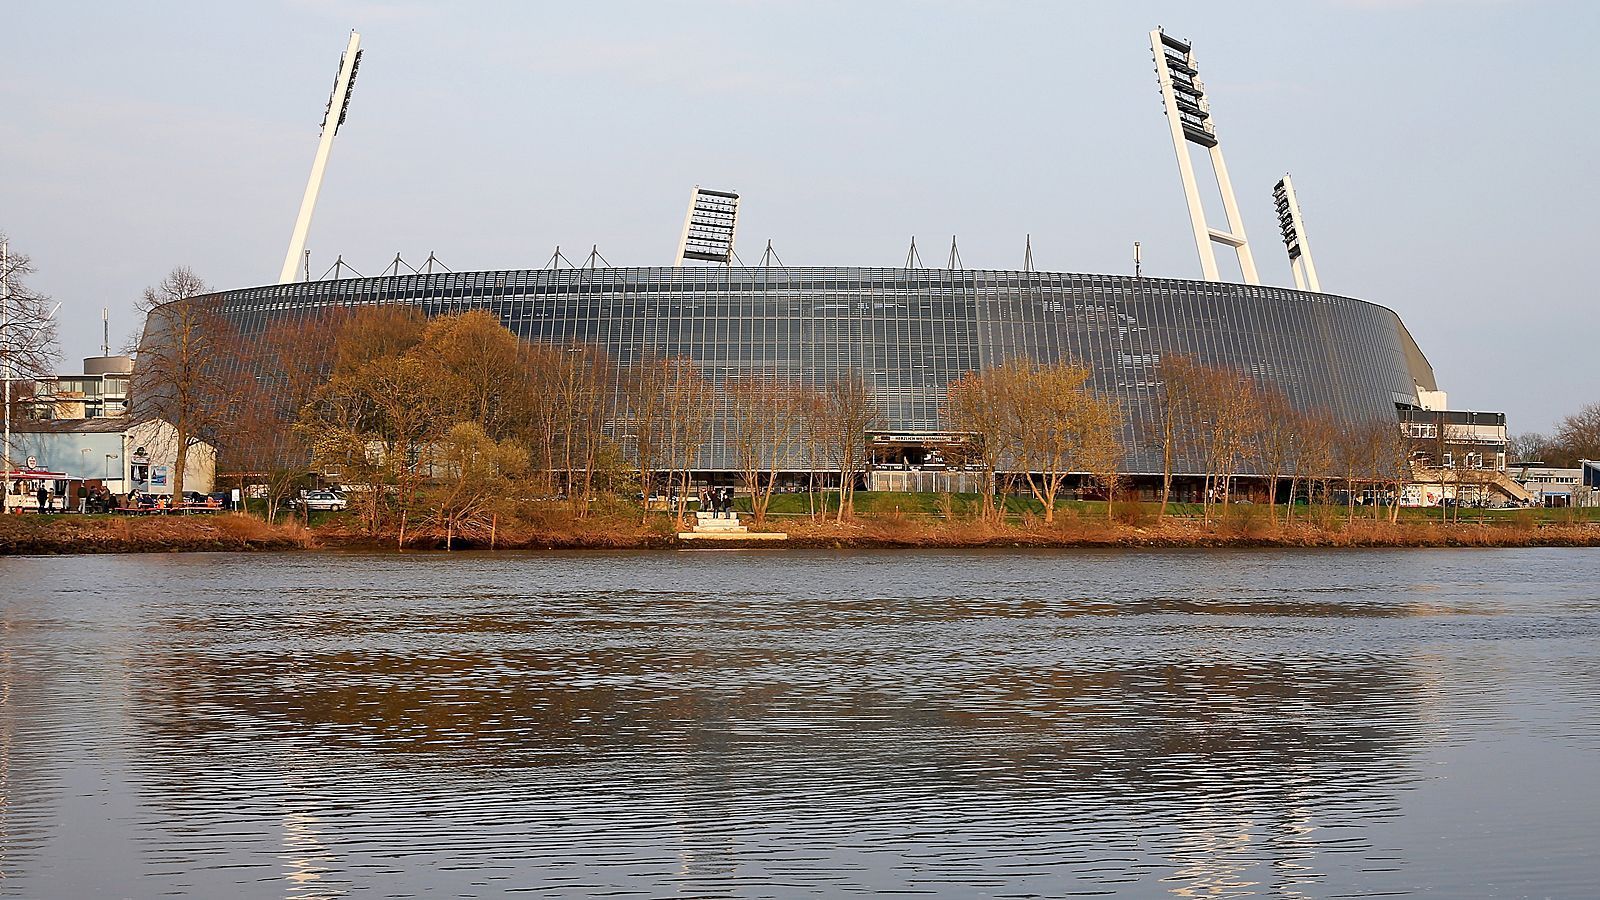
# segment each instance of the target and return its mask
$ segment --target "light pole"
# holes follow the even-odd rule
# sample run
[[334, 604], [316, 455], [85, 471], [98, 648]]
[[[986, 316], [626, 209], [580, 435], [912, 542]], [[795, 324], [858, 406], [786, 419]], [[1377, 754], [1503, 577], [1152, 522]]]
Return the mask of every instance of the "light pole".
[[4, 468], [3, 495], [0, 495], [0, 514], [7, 512], [11, 494], [12, 476], [11, 406], [12, 356], [9, 346], [10, 268], [8, 241], [0, 239], [0, 362], [4, 365], [0, 372], [4, 381], [4, 444], [0, 451]]
[[103, 477], [103, 482], [109, 482], [109, 467], [110, 461], [117, 455], [108, 453], [104, 455], [105, 459], [105, 465]]

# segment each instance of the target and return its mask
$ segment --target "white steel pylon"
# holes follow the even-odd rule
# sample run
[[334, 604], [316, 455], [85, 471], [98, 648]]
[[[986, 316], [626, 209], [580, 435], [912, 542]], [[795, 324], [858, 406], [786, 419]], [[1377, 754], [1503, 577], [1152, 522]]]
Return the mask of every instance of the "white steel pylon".
[[289, 283], [295, 279], [329, 156], [333, 139], [346, 117], [353, 85], [360, 60], [360, 35], [352, 30], [347, 47], [343, 55], [323, 121], [319, 141], [310, 174], [280, 275], [279, 283]]
[[[1220, 243], [1235, 249], [1244, 281], [1249, 284], [1260, 284], [1242, 219], [1216, 134], [1203, 84], [1197, 77], [1198, 73], [1191, 45], [1167, 35], [1159, 27], [1149, 33], [1162, 97], [1176, 154], [1204, 279], [1208, 281], [1221, 280], [1212, 243]], [[1212, 165], [1228, 222], [1225, 229], [1211, 228], [1207, 222], [1188, 147], [1189, 142], [1208, 148]]]
[[1275, 185], [1273, 195], [1280, 228], [1291, 264], [1291, 268], [1297, 289], [1321, 293], [1321, 288], [1312, 257], [1299, 205], [1290, 176], [1287, 174]]

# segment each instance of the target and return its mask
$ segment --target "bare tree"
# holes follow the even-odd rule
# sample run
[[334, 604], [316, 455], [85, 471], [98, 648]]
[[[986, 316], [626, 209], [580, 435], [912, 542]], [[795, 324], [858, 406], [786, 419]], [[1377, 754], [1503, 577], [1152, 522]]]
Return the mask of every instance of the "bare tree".
[[1557, 427], [1556, 439], [1564, 455], [1562, 462], [1575, 467], [1579, 459], [1600, 459], [1600, 403], [1590, 403], [1574, 414], [1564, 417]]
[[1077, 418], [1078, 455], [1083, 468], [1097, 478], [1106, 490], [1106, 518], [1111, 520], [1123, 463], [1127, 452], [1121, 440], [1122, 418], [1120, 407], [1114, 399], [1084, 394]]
[[1559, 448], [1555, 439], [1537, 431], [1511, 436], [1508, 442], [1508, 453], [1512, 461], [1532, 461], [1545, 462], [1564, 455], [1564, 451]]
[[8, 491], [15, 468], [11, 440], [11, 427], [15, 402], [13, 392], [16, 380], [47, 374], [55, 358], [55, 323], [48, 298], [31, 290], [25, 280], [34, 270], [29, 256], [11, 251], [6, 236], [0, 233], [0, 301], [0, 377], [4, 384], [4, 397], [0, 401], [5, 423], [5, 441], [0, 444], [0, 468], [5, 469], [5, 486]]
[[947, 413], [952, 429], [969, 434], [971, 442], [966, 453], [967, 461], [976, 463], [983, 472], [981, 515], [987, 521], [996, 515], [995, 495], [997, 488], [996, 474], [1000, 466], [1006, 446], [1006, 403], [1001, 379], [969, 371], [948, 387]]
[[1331, 413], [1323, 409], [1314, 409], [1297, 414], [1296, 451], [1293, 458], [1290, 491], [1290, 509], [1285, 518], [1292, 518], [1293, 503], [1303, 483], [1308, 505], [1326, 501], [1328, 477], [1334, 466], [1334, 443], [1337, 425]]
[[29, 255], [10, 249], [5, 233], [0, 232], [0, 243], [6, 243], [7, 250], [0, 262], [0, 366], [6, 366], [13, 379], [49, 374], [56, 360], [56, 323], [52, 313], [50, 298], [31, 289], [26, 279], [36, 271]]
[[1257, 409], [1253, 418], [1254, 428], [1252, 454], [1265, 480], [1270, 519], [1276, 522], [1276, 500], [1279, 483], [1290, 468], [1300, 445], [1300, 419], [1286, 394], [1275, 387], [1262, 387], [1255, 395]]
[[1146, 445], [1160, 449], [1162, 456], [1162, 492], [1158, 520], [1164, 520], [1170, 502], [1175, 464], [1193, 452], [1196, 432], [1194, 401], [1200, 390], [1202, 370], [1189, 357], [1163, 354], [1157, 368], [1159, 387], [1155, 420], [1147, 425], [1143, 435]]
[[1390, 494], [1388, 518], [1391, 524], [1397, 523], [1399, 512], [1406, 486], [1414, 480], [1415, 474], [1412, 439], [1404, 427], [1395, 422], [1380, 419], [1374, 422], [1374, 440], [1380, 475], [1387, 483]]
[[1346, 423], [1334, 433], [1333, 449], [1337, 467], [1341, 474], [1346, 494], [1347, 522], [1354, 520], [1357, 490], [1357, 474], [1367, 471], [1365, 460], [1368, 442], [1365, 430], [1356, 423]]
[[689, 357], [675, 357], [667, 361], [664, 388], [662, 462], [670, 466], [669, 491], [676, 490], [676, 522], [680, 529], [686, 525], [688, 499], [692, 488], [692, 473], [702, 453], [711, 416], [713, 396], [712, 386]]
[[729, 443], [746, 489], [750, 492], [753, 515], [757, 526], [764, 525], [781, 465], [794, 454], [801, 408], [801, 397], [792, 383], [770, 375], [755, 375], [729, 379], [724, 386], [731, 434]]
[[267, 520], [275, 522], [281, 505], [308, 476], [311, 453], [303, 431], [297, 427], [302, 411], [332, 373], [338, 342], [307, 337], [341, 334], [349, 320], [343, 310], [332, 310], [278, 322], [245, 343], [245, 376], [239, 385], [241, 414], [234, 424], [218, 469], [219, 479], [229, 473], [238, 480], [241, 491], [250, 483], [262, 488]]
[[1199, 366], [1192, 399], [1196, 422], [1196, 443], [1205, 473], [1204, 516], [1209, 523], [1213, 502], [1219, 496], [1225, 511], [1231, 501], [1233, 479], [1249, 446], [1250, 437], [1256, 430], [1255, 419], [1260, 407], [1255, 397], [1256, 385], [1252, 379], [1234, 370], [1217, 367]]
[[171, 489], [175, 500], [182, 496], [189, 451], [198, 443], [222, 444], [241, 412], [239, 407], [242, 341], [236, 329], [221, 315], [216, 298], [207, 295], [208, 285], [187, 267], [177, 267], [158, 284], [145, 290], [138, 305], [146, 317], [146, 327], [138, 346], [134, 377], [129, 391], [135, 416], [160, 418], [172, 426], [175, 458]]
[[814, 522], [820, 509], [817, 504], [817, 476], [820, 465], [828, 456], [829, 437], [827, 430], [827, 398], [823, 392], [810, 385], [802, 385], [799, 389], [797, 401], [801, 423], [800, 438], [807, 465], [807, 491], [808, 513]]
[[859, 372], [852, 372], [824, 386], [822, 393], [824, 401], [821, 411], [821, 426], [823, 430], [825, 451], [839, 477], [839, 505], [836, 521], [840, 522], [853, 514], [853, 499], [856, 481], [867, 463], [867, 433], [882, 426], [883, 413], [874, 399], [864, 378]]
[[1080, 468], [1076, 457], [1081, 448], [1082, 426], [1088, 395], [1085, 388], [1091, 373], [1084, 367], [1065, 363], [1042, 364], [1027, 360], [1016, 360], [985, 373], [1000, 380], [999, 390], [1006, 410], [1008, 441], [1016, 456], [1017, 466], [1034, 498], [1042, 504], [1046, 524], [1054, 522], [1056, 501], [1067, 478]]
[[604, 432], [612, 397], [611, 366], [609, 358], [601, 349], [582, 345], [565, 347], [554, 372], [554, 398], [559, 412], [557, 421], [561, 426], [561, 454], [569, 501], [580, 518], [587, 515], [600, 463], [608, 458], [608, 441]]

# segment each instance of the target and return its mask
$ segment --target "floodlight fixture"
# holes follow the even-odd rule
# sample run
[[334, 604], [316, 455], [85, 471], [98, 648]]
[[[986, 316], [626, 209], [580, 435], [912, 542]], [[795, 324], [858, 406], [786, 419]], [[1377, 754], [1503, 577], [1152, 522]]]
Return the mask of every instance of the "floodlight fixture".
[[[1149, 33], [1161, 94], [1176, 154], [1204, 280], [1221, 281], [1212, 243], [1225, 244], [1236, 251], [1243, 279], [1247, 284], [1260, 284], [1245, 233], [1245, 229], [1221, 150], [1204, 85], [1198, 78], [1198, 70], [1191, 44], [1166, 35], [1160, 27]], [[1227, 219], [1227, 227], [1220, 229], [1208, 226], [1190, 155], [1188, 144], [1196, 144], [1208, 150]]]
[[1312, 258], [1299, 205], [1290, 176], [1286, 174], [1275, 186], [1273, 192], [1274, 203], [1280, 229], [1290, 262], [1296, 288], [1321, 293], [1320, 284]]
[[674, 262], [674, 266], [681, 266], [686, 259], [731, 264], [734, 252], [739, 201], [738, 193], [707, 189], [696, 185], [692, 192]]
[[322, 122], [320, 136], [311, 171], [280, 274], [279, 284], [293, 281], [302, 263], [302, 254], [334, 137], [347, 117], [352, 91], [362, 52], [359, 47], [360, 35], [352, 30], [338, 70]]

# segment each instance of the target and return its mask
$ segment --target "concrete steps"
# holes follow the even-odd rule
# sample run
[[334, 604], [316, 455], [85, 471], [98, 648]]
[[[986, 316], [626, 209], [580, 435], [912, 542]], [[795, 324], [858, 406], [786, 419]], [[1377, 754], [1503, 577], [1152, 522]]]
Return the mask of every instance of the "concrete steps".
[[698, 512], [696, 524], [691, 532], [678, 532], [678, 538], [682, 540], [757, 541], [787, 540], [787, 533], [762, 532], [752, 532], [742, 525], [736, 513], [729, 513], [720, 516], [709, 512]]

